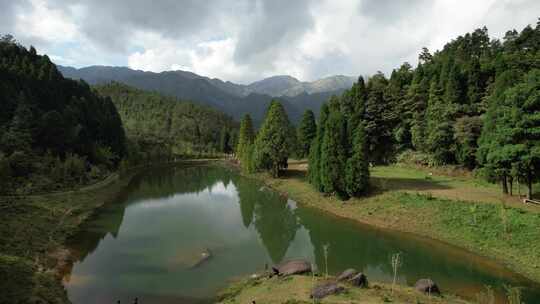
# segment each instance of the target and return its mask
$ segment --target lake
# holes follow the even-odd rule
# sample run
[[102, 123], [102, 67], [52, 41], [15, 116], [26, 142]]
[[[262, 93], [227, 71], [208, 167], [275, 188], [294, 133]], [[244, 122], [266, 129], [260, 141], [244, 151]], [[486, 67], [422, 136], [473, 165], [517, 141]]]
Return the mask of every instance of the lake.
[[449, 245], [403, 233], [378, 229], [335, 217], [319, 211], [303, 207], [254, 181], [240, 176], [230, 169], [212, 166], [180, 166], [150, 169], [135, 177], [114, 203], [108, 204], [96, 213], [69, 242], [75, 261], [65, 275], [64, 282], [70, 300], [74, 303], [132, 303], [136, 296], [140, 303], [210, 303], [219, 290], [236, 278], [254, 273], [283, 260], [294, 258], [304, 258], [312, 261], [320, 271], [335, 274], [352, 267], [364, 272], [371, 281], [392, 282], [391, 255], [401, 253], [402, 265], [398, 271], [398, 283], [412, 286], [419, 278], [431, 278], [445, 291], [471, 299], [488, 285], [493, 287], [501, 298], [505, 285], [523, 287], [525, 303], [540, 303], [540, 285], [510, 271], [494, 262]]

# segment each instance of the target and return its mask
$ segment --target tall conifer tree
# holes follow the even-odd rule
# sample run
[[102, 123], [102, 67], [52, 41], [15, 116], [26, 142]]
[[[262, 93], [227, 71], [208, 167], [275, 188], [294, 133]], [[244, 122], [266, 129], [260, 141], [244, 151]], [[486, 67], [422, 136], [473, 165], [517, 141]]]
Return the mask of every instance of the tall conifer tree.
[[352, 156], [347, 161], [345, 175], [346, 191], [351, 196], [357, 197], [365, 194], [368, 189], [369, 183], [369, 165], [367, 151], [367, 141], [363, 125], [361, 124], [356, 128], [355, 132], [352, 151]]
[[289, 148], [288, 136], [290, 132], [290, 124], [286, 113], [280, 101], [274, 100], [270, 105], [268, 112], [255, 141], [254, 158], [256, 169], [268, 170], [273, 177], [279, 177], [281, 169], [287, 167], [287, 161], [289, 154]]
[[309, 155], [311, 145], [315, 139], [317, 131], [317, 127], [315, 121], [315, 116], [312, 110], [306, 110], [298, 128], [298, 134], [297, 138], [299, 143], [299, 157], [303, 158]]
[[334, 193], [343, 199], [347, 197], [345, 186], [345, 178], [343, 173], [345, 168], [346, 160], [347, 156], [346, 145], [347, 140], [346, 123], [345, 119], [339, 111], [332, 110], [327, 120], [321, 148], [320, 173], [320, 178], [323, 192], [328, 193]]

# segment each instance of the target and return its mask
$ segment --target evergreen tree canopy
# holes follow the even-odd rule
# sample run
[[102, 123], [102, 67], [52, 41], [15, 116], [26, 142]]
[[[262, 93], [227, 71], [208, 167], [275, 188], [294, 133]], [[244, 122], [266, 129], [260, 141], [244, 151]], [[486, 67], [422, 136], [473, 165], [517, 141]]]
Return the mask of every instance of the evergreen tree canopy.
[[[104, 170], [114, 169], [126, 152], [126, 140], [122, 122], [115, 106], [109, 98], [101, 97], [94, 93], [86, 83], [64, 79], [47, 56], [38, 55], [34, 48], [27, 49], [19, 44], [10, 36], [5, 36], [0, 41], [0, 104], [2, 108], [0, 112], [0, 153], [10, 170], [11, 189], [36, 187], [43, 191], [60, 185], [56, 182], [69, 176], [71, 182], [78, 182], [87, 178], [87, 171], [94, 166], [101, 166]], [[34, 183], [27, 181], [29, 175], [39, 180]], [[61, 168], [63, 161], [69, 162], [70, 168]], [[60, 178], [52, 173], [56, 170], [62, 173]], [[28, 190], [18, 189], [24, 192]]]
[[309, 160], [308, 175], [308, 180], [314, 187], [320, 191], [322, 191], [320, 171], [321, 150], [322, 140], [323, 140], [326, 126], [326, 122], [328, 118], [329, 114], [329, 109], [327, 104], [323, 104], [321, 107], [319, 121], [317, 129], [317, 134], [315, 139], [310, 148]]
[[363, 126], [362, 124], [356, 128], [353, 143], [352, 152], [352, 156], [347, 160], [345, 174], [345, 185], [348, 195], [355, 197], [361, 196], [367, 192], [369, 184], [369, 165], [367, 151], [367, 140]]
[[214, 109], [152, 92], [143, 91], [117, 82], [113, 82], [105, 85], [96, 86], [95, 90], [102, 96], [110, 98], [118, 110], [129, 138], [150, 146], [167, 146], [177, 154], [186, 154], [219, 151], [227, 153], [232, 149], [228, 146], [229, 132], [238, 128], [232, 118]]
[[299, 157], [303, 158], [309, 155], [310, 148], [312, 143], [316, 136], [317, 131], [317, 127], [315, 121], [315, 116], [312, 110], [306, 110], [299, 125], [298, 130], [299, 153]]
[[238, 141], [236, 148], [236, 157], [240, 162], [243, 169], [248, 172], [253, 171], [253, 146], [255, 137], [251, 118], [249, 114], [246, 114], [242, 120], [240, 126]]
[[281, 169], [286, 167], [289, 154], [288, 137], [290, 130], [289, 121], [283, 107], [279, 101], [273, 100], [269, 108], [266, 117], [257, 135], [255, 142], [254, 156], [255, 168], [262, 170], [268, 170], [274, 177], [278, 177]]
[[323, 192], [328, 193], [334, 193], [343, 198], [347, 198], [347, 193], [346, 193], [344, 172], [347, 156], [347, 138], [346, 121], [343, 115], [338, 111], [331, 111], [329, 116], [325, 124], [325, 131], [323, 137], [321, 146], [320, 167], [320, 178]]

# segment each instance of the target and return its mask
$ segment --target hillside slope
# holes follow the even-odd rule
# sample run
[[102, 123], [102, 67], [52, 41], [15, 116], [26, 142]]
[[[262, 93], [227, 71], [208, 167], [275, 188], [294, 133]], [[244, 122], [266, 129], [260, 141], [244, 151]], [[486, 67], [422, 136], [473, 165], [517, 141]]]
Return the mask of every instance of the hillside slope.
[[321, 105], [333, 94], [339, 95], [352, 84], [352, 79], [344, 76], [336, 76], [311, 83], [301, 82], [289, 76], [278, 76], [265, 79], [247, 86], [201, 76], [190, 72], [176, 71], [157, 73], [132, 70], [125, 67], [115, 67], [95, 66], [78, 69], [59, 66], [59, 69], [65, 77], [76, 79], [82, 79], [93, 85], [117, 81], [143, 90], [156, 91], [162, 94], [213, 107], [230, 115], [238, 121], [246, 113], [251, 115], [256, 124], [260, 124], [272, 99], [276, 98], [280, 99], [293, 123], [298, 122], [303, 112], [308, 109], [312, 110], [317, 114]]
[[57, 188], [87, 181], [86, 173], [92, 168], [97, 172], [96, 167], [101, 167], [99, 171], [113, 169], [120, 159], [126, 154], [124, 130], [114, 104], [109, 99], [100, 97], [93, 93], [87, 84], [64, 78], [47, 56], [38, 55], [33, 46], [28, 49], [16, 43], [11, 37], [0, 39], [0, 191], [23, 193], [38, 191], [49, 191]]
[[114, 82], [104, 85], [95, 86], [95, 90], [102, 96], [111, 99], [117, 108], [129, 138], [138, 142], [167, 145], [178, 153], [182, 153], [198, 151], [214, 151], [218, 149], [220, 138], [220, 134], [223, 129], [234, 131], [238, 128], [232, 118], [212, 108], [161, 95], [155, 92], [148, 92], [119, 83]]

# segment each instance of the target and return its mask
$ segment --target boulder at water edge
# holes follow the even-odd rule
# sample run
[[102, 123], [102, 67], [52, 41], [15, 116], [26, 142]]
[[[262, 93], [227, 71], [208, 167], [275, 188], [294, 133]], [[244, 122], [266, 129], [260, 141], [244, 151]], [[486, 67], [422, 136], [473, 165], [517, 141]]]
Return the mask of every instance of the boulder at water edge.
[[321, 299], [329, 295], [336, 294], [340, 292], [344, 291], [344, 288], [338, 285], [337, 282], [328, 282], [317, 286], [314, 288], [311, 294], [311, 298], [320, 299]]
[[279, 264], [272, 267], [272, 269], [275, 275], [286, 276], [296, 274], [302, 274], [311, 272], [311, 263], [305, 260], [291, 260]]
[[368, 282], [367, 277], [365, 274], [361, 273], [358, 273], [348, 280], [349, 284], [350, 283], [354, 286], [365, 288], [369, 287], [368, 286]]
[[355, 269], [351, 268], [344, 270], [337, 278], [337, 281], [342, 281], [349, 280], [353, 277], [358, 273]]
[[434, 282], [430, 279], [421, 279], [417, 281], [415, 285], [415, 289], [420, 292], [434, 294], [440, 294], [440, 292], [439, 288], [435, 282]]

